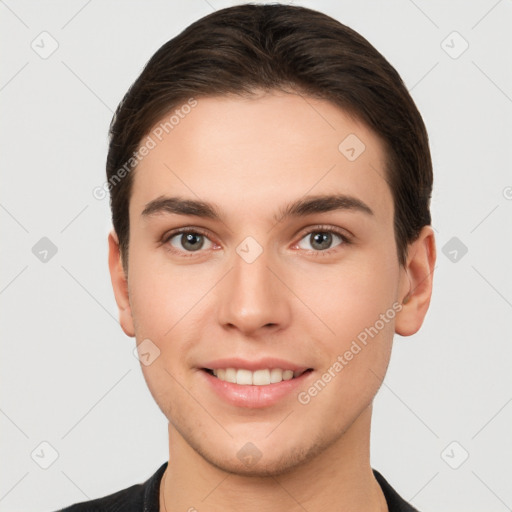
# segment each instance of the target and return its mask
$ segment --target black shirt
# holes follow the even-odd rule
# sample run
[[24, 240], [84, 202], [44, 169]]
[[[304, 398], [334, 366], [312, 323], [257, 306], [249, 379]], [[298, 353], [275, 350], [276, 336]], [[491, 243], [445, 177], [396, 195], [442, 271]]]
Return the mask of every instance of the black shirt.
[[[159, 493], [160, 481], [168, 463], [166, 461], [147, 481], [141, 484], [137, 484], [115, 493], [104, 497], [85, 502], [78, 503], [60, 510], [63, 512], [159, 512]], [[373, 470], [374, 475], [381, 487], [387, 502], [389, 512], [418, 512], [417, 510], [401, 498], [379, 472]]]

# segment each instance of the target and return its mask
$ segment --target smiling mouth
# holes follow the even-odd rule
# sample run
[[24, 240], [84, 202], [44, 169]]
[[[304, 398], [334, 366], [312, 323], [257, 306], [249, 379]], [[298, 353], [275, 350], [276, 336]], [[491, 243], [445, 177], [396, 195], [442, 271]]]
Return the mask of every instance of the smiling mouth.
[[245, 385], [262, 386], [279, 383], [283, 381], [291, 380], [297, 378], [306, 373], [312, 371], [312, 368], [302, 371], [283, 370], [279, 368], [265, 369], [261, 369], [254, 371], [245, 369], [227, 368], [221, 368], [215, 369], [203, 368], [202, 370], [217, 378], [222, 381], [240, 385]]

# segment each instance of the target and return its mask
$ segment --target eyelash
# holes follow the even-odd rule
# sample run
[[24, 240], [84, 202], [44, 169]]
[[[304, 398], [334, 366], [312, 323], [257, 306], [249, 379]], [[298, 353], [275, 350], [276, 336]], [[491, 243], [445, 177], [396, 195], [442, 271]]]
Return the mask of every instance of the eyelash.
[[[343, 242], [332, 248], [323, 250], [306, 250], [308, 254], [314, 255], [316, 257], [326, 256], [337, 250], [337, 247], [345, 245], [350, 245], [352, 242], [350, 237], [342, 231], [329, 226], [319, 225], [308, 229], [308, 231], [302, 232], [299, 239], [294, 245], [295, 247], [305, 237], [314, 233], [327, 233], [334, 234], [340, 237]], [[204, 251], [179, 251], [173, 248], [168, 242], [175, 236], [189, 233], [202, 235], [210, 240], [208, 234], [200, 228], [195, 228], [189, 227], [187, 228], [180, 228], [164, 235], [161, 244], [166, 246], [166, 250], [174, 254], [178, 254], [183, 257], [193, 257]]]

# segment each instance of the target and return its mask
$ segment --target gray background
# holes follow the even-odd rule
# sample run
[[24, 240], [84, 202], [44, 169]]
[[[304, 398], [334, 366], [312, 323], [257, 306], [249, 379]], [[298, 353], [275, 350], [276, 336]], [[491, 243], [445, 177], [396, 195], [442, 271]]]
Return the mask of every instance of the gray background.
[[[1, 158], [0, 217], [3, 244], [0, 253], [1, 360], [0, 450], [0, 511], [50, 511], [71, 503], [105, 495], [147, 479], [168, 456], [166, 421], [150, 395], [133, 352], [134, 341], [121, 332], [108, 273], [106, 237], [110, 226], [108, 199], [96, 200], [92, 189], [103, 184], [108, 125], [115, 107], [146, 61], [161, 45], [199, 17], [235, 2], [195, 0], [190, 2], [77, 0], [47, 2], [0, 0], [0, 80]], [[399, 0], [295, 2], [321, 10], [360, 32], [397, 68], [421, 111], [429, 131], [435, 170], [432, 210], [439, 251], [432, 304], [421, 332], [407, 339], [397, 336], [389, 372], [375, 403], [372, 462], [402, 495], [422, 511], [511, 511], [512, 411], [511, 355], [512, 283], [512, 202], [511, 143], [512, 137], [511, 0], [450, 1]], [[58, 251], [53, 253], [43, 237], [47, 237]]]

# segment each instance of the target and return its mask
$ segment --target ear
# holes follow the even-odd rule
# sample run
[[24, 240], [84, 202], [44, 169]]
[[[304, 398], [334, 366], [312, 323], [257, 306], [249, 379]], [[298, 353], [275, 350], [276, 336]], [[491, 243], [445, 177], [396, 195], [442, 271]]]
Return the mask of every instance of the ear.
[[402, 308], [395, 318], [395, 333], [404, 336], [409, 336], [417, 332], [422, 325], [430, 303], [433, 283], [433, 274], [436, 258], [436, 250], [433, 230], [431, 226], [424, 226], [416, 240], [409, 245], [407, 260], [405, 266], [401, 271], [400, 286], [400, 297], [402, 301]]
[[109, 260], [108, 260], [111, 279], [116, 302], [118, 307], [120, 325], [127, 336], [134, 337], [135, 333], [129, 298], [127, 277], [123, 268], [123, 264], [120, 251], [118, 238], [114, 230], [111, 230], [108, 237], [109, 251]]

